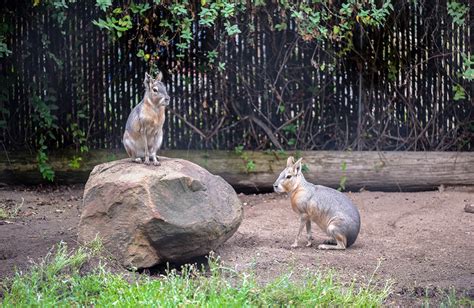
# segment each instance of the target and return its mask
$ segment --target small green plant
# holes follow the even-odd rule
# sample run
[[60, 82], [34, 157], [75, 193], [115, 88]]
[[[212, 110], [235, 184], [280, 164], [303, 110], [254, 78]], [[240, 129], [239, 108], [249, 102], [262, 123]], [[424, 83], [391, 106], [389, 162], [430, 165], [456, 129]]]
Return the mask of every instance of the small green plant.
[[37, 160], [38, 168], [43, 178], [49, 181], [54, 181], [55, 173], [50, 163], [49, 162], [49, 158], [47, 154], [47, 146], [44, 144], [45, 140], [43, 136], [41, 136], [39, 143], [39, 147], [37, 153]]
[[296, 136], [297, 131], [298, 127], [296, 124], [289, 124], [282, 128], [282, 129], [289, 137], [287, 143], [288, 145], [293, 146], [295, 145], [297, 140], [292, 136]]
[[102, 252], [104, 251], [104, 247], [102, 239], [100, 238], [98, 234], [97, 234], [95, 238], [91, 241], [85, 244], [85, 245], [89, 250], [92, 255], [97, 256]]
[[240, 156], [241, 154], [242, 156], [244, 147], [243, 145], [239, 145], [235, 147], [234, 150], [236, 154]]
[[343, 191], [347, 188], [345, 186], [347, 179], [346, 173], [345, 175], [347, 169], [347, 165], [346, 161], [343, 161], [341, 164], [341, 170], [343, 174], [343, 176], [341, 176], [338, 189], [336, 190], [341, 191]]
[[82, 157], [74, 155], [72, 159], [70, 161], [68, 165], [73, 169], [79, 169], [81, 166]]
[[[458, 295], [455, 289], [456, 288], [451, 287], [445, 293], [442, 300], [441, 299], [440, 307], [474, 307], [474, 300], [471, 298], [466, 294], [462, 294]], [[429, 305], [425, 306], [429, 308]]]
[[283, 114], [285, 112], [286, 108], [284, 104], [279, 104], [278, 107], [278, 113]]
[[39, 129], [39, 135], [37, 155], [37, 162], [39, 170], [45, 180], [53, 181], [55, 174], [53, 169], [49, 161], [48, 153], [47, 139], [55, 140], [56, 138], [53, 132], [54, 130], [58, 129], [57, 123], [57, 117], [52, 113], [59, 108], [56, 104], [56, 98], [54, 95], [54, 90], [50, 90], [51, 94], [47, 96], [43, 99], [38, 96], [33, 96], [31, 103], [35, 111], [35, 112], [32, 116], [33, 121]]
[[[87, 138], [85, 132], [81, 129], [80, 128], [78, 124], [73, 122], [70, 126], [72, 136], [73, 136], [74, 143], [76, 144], [76, 151], [78, 150], [80, 154], [83, 154], [89, 152], [89, 148], [87, 145]], [[72, 168], [74, 169], [78, 169], [81, 167], [81, 163], [83, 159], [82, 156], [74, 155], [71, 159], [68, 165]]]
[[7, 208], [6, 206], [0, 205], [0, 219], [4, 220], [7, 219], [12, 219], [17, 217], [24, 203], [24, 199], [22, 196], [21, 200], [22, 199], [21, 203], [12, 207], [13, 208]]
[[240, 157], [244, 162], [245, 168], [247, 173], [254, 171], [255, 171], [256, 167], [256, 166], [253, 160], [249, 158], [249, 157], [247, 153], [243, 151], [244, 147], [243, 145], [239, 145], [234, 148], [235, 153], [240, 156]]
[[0, 219], [8, 219], [9, 217], [9, 215], [6, 209], [0, 207]]
[[248, 160], [246, 166], [247, 173], [248, 172], [254, 171], [256, 167], [254, 161], [252, 160]]
[[71, 132], [76, 144], [78, 145], [80, 153], [84, 153], [89, 151], [89, 149], [87, 145], [87, 140], [86, 133], [81, 129], [80, 129], [78, 124], [76, 123], [72, 123], [71, 126]]

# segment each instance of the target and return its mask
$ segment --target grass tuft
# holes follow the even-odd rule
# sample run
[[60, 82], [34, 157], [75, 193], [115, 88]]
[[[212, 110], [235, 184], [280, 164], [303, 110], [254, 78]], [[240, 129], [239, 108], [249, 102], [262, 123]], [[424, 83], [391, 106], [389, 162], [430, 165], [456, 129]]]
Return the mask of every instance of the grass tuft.
[[12, 219], [17, 217], [19, 213], [19, 212], [22, 207], [24, 203], [24, 199], [22, 196], [22, 200], [21, 204], [17, 205], [13, 206], [15, 207], [10, 208], [5, 204], [0, 204], [0, 220]]
[[55, 251], [47, 255], [42, 262], [33, 265], [30, 271], [26, 273], [19, 272], [3, 285], [3, 300], [0, 305], [4, 307], [25, 306], [118, 306], [122, 307], [147, 306], [186, 306], [190, 307], [201, 306], [211, 307], [244, 306], [356, 306], [372, 307], [380, 306], [389, 293], [389, 287], [379, 290], [369, 285], [360, 287], [354, 285], [344, 286], [330, 273], [308, 274], [299, 281], [293, 281], [291, 272], [263, 285], [259, 284], [253, 274], [238, 272], [220, 265], [218, 258], [210, 257], [208, 270], [200, 269], [192, 265], [185, 265], [179, 273], [175, 270], [170, 270], [158, 279], [143, 275], [139, 276], [134, 282], [130, 283], [122, 275], [108, 272], [101, 264], [89, 273], [81, 273], [81, 269], [85, 264], [102, 246], [98, 240], [89, 248], [80, 248], [70, 253], [64, 243], [58, 245]]

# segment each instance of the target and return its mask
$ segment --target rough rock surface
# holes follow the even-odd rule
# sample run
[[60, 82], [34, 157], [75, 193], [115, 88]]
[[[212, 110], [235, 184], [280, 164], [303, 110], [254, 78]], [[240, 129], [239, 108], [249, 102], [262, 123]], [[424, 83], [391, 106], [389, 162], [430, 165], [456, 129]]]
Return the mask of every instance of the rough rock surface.
[[146, 268], [165, 262], [184, 262], [194, 257], [205, 255], [230, 238], [240, 225], [243, 215], [242, 206], [233, 188], [220, 177], [211, 174], [203, 168], [186, 160], [161, 158], [161, 166], [150, 166], [134, 163], [127, 159], [98, 165], [92, 171], [85, 187], [82, 213], [79, 225], [79, 241], [84, 243], [92, 240], [98, 235], [102, 240], [106, 250], [118, 259], [126, 267]]
[[464, 208], [464, 211], [468, 213], [474, 213], [474, 204], [466, 204]]

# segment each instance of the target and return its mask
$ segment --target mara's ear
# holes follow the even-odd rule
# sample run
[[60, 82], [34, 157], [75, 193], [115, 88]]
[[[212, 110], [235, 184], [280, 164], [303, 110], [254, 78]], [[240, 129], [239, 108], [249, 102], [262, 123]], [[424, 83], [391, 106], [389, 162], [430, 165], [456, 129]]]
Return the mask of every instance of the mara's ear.
[[298, 174], [301, 172], [302, 167], [301, 163], [303, 158], [298, 159], [293, 165], [295, 173]]
[[161, 81], [163, 77], [163, 75], [161, 71], [160, 70], [156, 78], [154, 79], [157, 81]]
[[144, 82], [147, 83], [151, 81], [152, 79], [152, 78], [146, 71], [145, 76]]
[[293, 156], [289, 156], [287, 160], [287, 167], [289, 167], [293, 166], [294, 162], [294, 158]]
[[146, 89], [148, 90], [150, 88], [150, 84], [153, 80], [153, 79], [147, 72], [145, 73], [144, 84]]

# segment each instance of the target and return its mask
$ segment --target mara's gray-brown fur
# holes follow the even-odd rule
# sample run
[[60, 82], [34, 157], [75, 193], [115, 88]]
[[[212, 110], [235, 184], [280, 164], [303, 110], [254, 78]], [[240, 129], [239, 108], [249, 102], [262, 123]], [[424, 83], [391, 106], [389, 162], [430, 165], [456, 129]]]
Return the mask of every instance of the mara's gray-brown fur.
[[292, 208], [299, 216], [300, 223], [298, 232], [292, 247], [297, 247], [299, 238], [304, 227], [306, 226], [307, 236], [307, 246], [312, 246], [311, 222], [316, 223], [331, 239], [318, 246], [319, 249], [345, 249], [350, 246], [356, 241], [360, 228], [360, 218], [359, 211], [349, 198], [340, 192], [331, 188], [319, 185], [315, 185], [306, 181], [301, 170], [301, 164], [302, 158], [295, 162], [293, 157], [289, 157], [287, 161], [287, 166], [281, 173], [279, 177], [274, 184], [274, 190], [281, 193], [285, 192], [290, 194]]
[[143, 100], [138, 105], [134, 107], [129, 116], [126, 125], [122, 141], [129, 156], [136, 162], [141, 162], [144, 157], [144, 164], [150, 164], [150, 156], [154, 165], [160, 165], [155, 153], [160, 149], [163, 139], [163, 125], [165, 121], [165, 107], [169, 105], [170, 98], [167, 93], [166, 86], [161, 82], [162, 76], [161, 72], [154, 80], [147, 72], [144, 79], [145, 93]]

